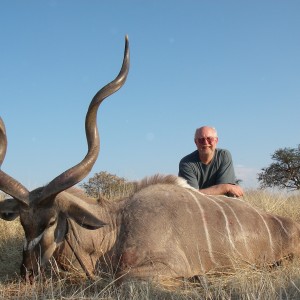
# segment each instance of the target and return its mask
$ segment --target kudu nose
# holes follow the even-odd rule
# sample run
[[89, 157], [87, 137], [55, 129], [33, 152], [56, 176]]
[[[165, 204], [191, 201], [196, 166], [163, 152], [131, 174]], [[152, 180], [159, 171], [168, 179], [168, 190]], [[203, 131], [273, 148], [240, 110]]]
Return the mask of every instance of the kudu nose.
[[26, 283], [30, 283], [32, 285], [34, 281], [34, 276], [32, 271], [30, 271], [26, 273], [25, 279]]
[[33, 270], [29, 270], [25, 267], [22, 264], [21, 269], [21, 276], [26, 283], [28, 283], [33, 284], [34, 280], [34, 275]]
[[39, 266], [38, 266], [36, 270], [33, 266], [33, 268], [28, 268], [23, 264], [22, 263], [20, 270], [21, 268], [20, 272], [21, 276], [26, 283], [30, 283], [32, 285], [36, 279], [36, 277], [40, 277], [43, 280], [45, 277], [45, 271], [43, 267]]

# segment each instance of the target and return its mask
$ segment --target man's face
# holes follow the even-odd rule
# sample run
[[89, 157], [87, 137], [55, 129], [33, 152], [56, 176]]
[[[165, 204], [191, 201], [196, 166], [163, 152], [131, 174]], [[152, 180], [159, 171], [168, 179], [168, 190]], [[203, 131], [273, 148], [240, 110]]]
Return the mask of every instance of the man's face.
[[209, 127], [204, 127], [199, 130], [198, 130], [194, 140], [198, 150], [200, 154], [209, 155], [207, 156], [213, 155], [218, 142], [218, 137], [216, 137], [216, 133], [215, 130]]

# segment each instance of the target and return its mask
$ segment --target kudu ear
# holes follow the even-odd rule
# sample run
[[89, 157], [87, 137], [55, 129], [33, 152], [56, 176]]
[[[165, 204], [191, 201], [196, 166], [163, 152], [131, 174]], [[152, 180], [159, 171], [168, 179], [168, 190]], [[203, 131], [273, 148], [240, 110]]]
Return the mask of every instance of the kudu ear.
[[19, 216], [19, 210], [20, 202], [12, 198], [8, 199], [7, 199], [0, 201], [0, 218], [1, 218], [7, 221], [11, 221], [15, 219]]
[[86, 202], [75, 196], [65, 192], [61, 192], [56, 198], [56, 202], [60, 210], [68, 217], [74, 220], [78, 224], [83, 227], [90, 230], [94, 230], [99, 228], [105, 226], [106, 224], [98, 218], [95, 212], [99, 211], [99, 206], [97, 202]]

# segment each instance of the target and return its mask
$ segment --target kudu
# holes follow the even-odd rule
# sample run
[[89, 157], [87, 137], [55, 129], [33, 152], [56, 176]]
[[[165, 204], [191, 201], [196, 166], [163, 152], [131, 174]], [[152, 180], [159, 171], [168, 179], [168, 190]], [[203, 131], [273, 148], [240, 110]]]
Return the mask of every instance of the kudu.
[[[129, 53], [128, 42], [126, 38], [123, 64], [120, 73], [114, 80], [99, 91], [92, 100], [87, 113], [85, 121], [88, 153], [80, 163], [61, 174], [45, 186], [29, 192], [23, 185], [0, 170], [0, 189], [13, 197], [0, 202], [0, 213], [2, 218], [9, 221], [19, 216], [25, 232], [26, 241], [24, 246], [21, 273], [27, 281], [32, 281], [42, 267], [53, 257], [63, 269], [78, 268], [83, 270], [89, 278], [93, 278], [94, 274], [109, 269], [120, 279], [136, 278], [140, 279], [162, 281], [172, 278], [187, 278], [213, 271], [222, 271], [234, 268], [237, 263], [261, 265], [274, 263], [285, 257], [299, 254], [299, 244], [300, 228], [298, 224], [288, 219], [259, 211], [240, 199], [223, 196], [207, 196], [188, 186], [184, 180], [172, 175], [165, 176], [156, 175], [138, 182], [132, 195], [116, 202], [109, 203], [87, 197], [83, 192], [73, 186], [87, 176], [96, 160], [100, 147], [100, 143], [96, 121], [98, 107], [104, 99], [119, 89], [125, 82], [129, 67]], [[0, 166], [5, 156], [7, 142], [4, 123], [0, 121]]]

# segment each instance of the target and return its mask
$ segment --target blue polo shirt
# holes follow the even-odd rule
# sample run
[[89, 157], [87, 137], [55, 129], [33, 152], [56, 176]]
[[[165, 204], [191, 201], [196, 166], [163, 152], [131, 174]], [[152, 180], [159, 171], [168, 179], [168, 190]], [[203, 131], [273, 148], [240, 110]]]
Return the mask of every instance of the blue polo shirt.
[[182, 158], [179, 164], [179, 176], [187, 180], [188, 184], [197, 189], [201, 189], [209, 187], [218, 184], [236, 184], [236, 179], [231, 155], [228, 150], [216, 148], [214, 156], [211, 162], [207, 165], [202, 163], [199, 158], [199, 154], [197, 150]]

